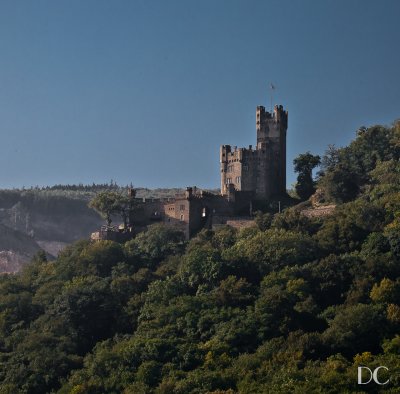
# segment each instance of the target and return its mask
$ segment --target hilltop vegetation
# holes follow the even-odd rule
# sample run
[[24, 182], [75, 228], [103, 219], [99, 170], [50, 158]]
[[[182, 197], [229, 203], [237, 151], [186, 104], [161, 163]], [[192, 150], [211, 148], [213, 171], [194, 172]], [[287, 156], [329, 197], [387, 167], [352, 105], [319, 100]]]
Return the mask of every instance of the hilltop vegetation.
[[[40, 188], [36, 187], [7, 190], [0, 190], [0, 272], [15, 272], [30, 261], [36, 251], [43, 247], [49, 255], [57, 255], [58, 251], [65, 245], [83, 238], [87, 238], [102, 225], [103, 221], [97, 213], [88, 206], [88, 202], [98, 193], [103, 191], [126, 192], [126, 187], [118, 186], [114, 181], [104, 184], [82, 185], [58, 185]], [[137, 188], [137, 198], [166, 198], [175, 196], [182, 189], [153, 189]]]
[[[104, 191], [111, 191], [122, 192], [126, 190], [128, 186], [121, 186], [112, 181], [110, 183], [86, 185], [81, 184], [75, 185], [63, 184], [43, 187], [35, 187], [16, 189], [6, 189], [0, 190], [0, 207], [10, 207], [21, 199], [32, 202], [37, 200], [45, 204], [45, 201], [50, 201], [63, 198], [65, 199], [89, 201], [98, 193]], [[135, 188], [138, 198], [164, 198], [173, 197], [178, 193], [182, 193], [184, 189], [176, 188], [161, 188], [151, 189], [139, 187]]]
[[[88, 203], [99, 191], [121, 191], [126, 189], [111, 182], [110, 184], [92, 185], [88, 186], [80, 185], [57, 185], [52, 187], [8, 190], [0, 190], [0, 221], [6, 226], [31, 236], [36, 240], [60, 241], [68, 243], [87, 237], [103, 222], [95, 211], [88, 207]], [[172, 197], [179, 189], [156, 189], [152, 190], [139, 188], [137, 193], [139, 198], [149, 198]]]
[[[256, 227], [237, 231], [226, 226], [214, 231], [203, 231], [186, 244], [178, 231], [157, 224], [124, 245], [107, 241], [95, 243], [80, 241], [66, 248], [57, 260], [49, 262], [41, 253], [20, 274], [0, 277], [0, 393], [156, 393], [160, 394], [215, 393], [332, 393], [361, 392], [357, 382], [357, 365], [388, 366], [391, 380], [384, 392], [397, 392], [400, 381], [400, 255], [400, 124], [390, 127], [377, 126], [361, 130], [350, 146], [340, 149], [330, 148], [324, 157], [317, 187], [326, 202], [335, 202], [337, 207], [333, 214], [324, 218], [305, 218], [296, 206], [276, 215], [259, 215]], [[377, 392], [379, 388], [372, 383], [362, 388], [368, 392]]]

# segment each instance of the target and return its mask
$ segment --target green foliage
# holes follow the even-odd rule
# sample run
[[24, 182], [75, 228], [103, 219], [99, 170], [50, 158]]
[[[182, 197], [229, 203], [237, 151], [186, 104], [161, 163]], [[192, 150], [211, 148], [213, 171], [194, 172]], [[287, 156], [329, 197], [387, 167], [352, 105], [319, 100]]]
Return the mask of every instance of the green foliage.
[[324, 177], [320, 180], [319, 185], [324, 190], [324, 194], [328, 201], [332, 201], [338, 203], [342, 203], [350, 201], [358, 195], [360, 188], [360, 181], [358, 178], [359, 174], [353, 172], [346, 163], [341, 163], [327, 172]]
[[216, 284], [220, 278], [220, 272], [223, 267], [219, 260], [219, 252], [210, 245], [206, 244], [192, 249], [187, 252], [182, 261], [179, 271], [182, 281], [192, 288], [198, 288], [199, 285], [211, 286]]
[[259, 229], [259, 230], [264, 231], [270, 228], [272, 223], [273, 216], [269, 213], [263, 213], [260, 211], [256, 212], [255, 221]]
[[135, 238], [125, 244], [125, 248], [129, 261], [138, 262], [142, 265], [150, 267], [156, 265], [169, 256], [181, 253], [184, 247], [184, 236], [182, 232], [172, 227], [166, 226], [162, 224], [155, 224], [148, 227], [147, 231], [141, 233]]
[[219, 249], [223, 249], [227, 248], [231, 246], [235, 243], [236, 239], [237, 231], [236, 229], [229, 226], [222, 226], [215, 231], [212, 238], [212, 244], [215, 248]]
[[360, 248], [365, 239], [373, 232], [382, 230], [385, 223], [385, 210], [378, 204], [371, 203], [363, 199], [359, 199], [343, 205], [337, 209], [334, 214], [326, 219], [319, 230], [314, 237], [320, 246], [329, 253], [338, 253], [349, 252]]
[[295, 231], [305, 233], [311, 235], [315, 233], [319, 228], [321, 224], [319, 220], [312, 218], [308, 218], [296, 207], [286, 209], [281, 213], [274, 216], [272, 223], [272, 227], [279, 229]]
[[228, 305], [235, 306], [244, 305], [251, 302], [254, 298], [252, 286], [243, 278], [237, 279], [235, 276], [231, 275], [225, 279], [221, 281], [218, 287], [215, 291], [218, 302], [222, 305]]
[[309, 198], [315, 191], [314, 182], [312, 176], [312, 170], [321, 163], [321, 158], [317, 155], [312, 155], [309, 151], [304, 154], [300, 154], [293, 162], [294, 166], [294, 172], [298, 173], [297, 182], [295, 186], [295, 189], [300, 199], [305, 200]]
[[345, 355], [352, 355], [356, 353], [361, 352], [367, 349], [373, 352], [379, 352], [380, 348], [379, 346], [386, 334], [384, 324], [386, 320], [384, 310], [379, 306], [361, 304], [357, 304], [343, 309], [339, 309], [336, 315], [329, 323], [329, 327], [323, 334], [324, 339], [328, 346], [332, 348], [333, 352], [341, 352]]
[[383, 278], [379, 284], [374, 284], [370, 293], [370, 296], [373, 301], [377, 303], [393, 303], [397, 304], [400, 303], [400, 283], [396, 281], [396, 282], [386, 278]]
[[[155, 393], [159, 394], [310, 393], [358, 393], [357, 365], [373, 367], [384, 365], [390, 369], [390, 381], [384, 392], [397, 392], [400, 383], [400, 253], [399, 126], [391, 128], [376, 127], [361, 130], [357, 138], [348, 148], [332, 148], [322, 160], [321, 184], [338, 205], [332, 215], [318, 219], [306, 218], [297, 207], [286, 209], [280, 214], [256, 214], [257, 226], [238, 231], [228, 227], [202, 231], [186, 244], [180, 232], [157, 224], [124, 245], [108, 241], [94, 243], [80, 241], [66, 248], [55, 261], [50, 261], [40, 252], [20, 274], [0, 276], [0, 393]], [[343, 175], [343, 166], [355, 190], [345, 189], [332, 175]], [[377, 386], [362, 387], [365, 392], [378, 392]]]
[[318, 254], [318, 248], [312, 238], [305, 234], [292, 231], [286, 231], [282, 229], [271, 229], [264, 232], [260, 232], [249, 238], [240, 240], [234, 245], [223, 252], [224, 259], [235, 261], [243, 261], [255, 265], [261, 276], [271, 271], [283, 268], [284, 266], [304, 263], [312, 260], [316, 258]]
[[324, 191], [325, 197], [330, 201], [341, 203], [350, 201], [358, 195], [364, 186], [371, 182], [371, 171], [375, 170], [379, 162], [391, 161], [398, 162], [400, 155], [400, 147], [398, 144], [398, 131], [395, 124], [392, 128], [380, 126], [374, 126], [367, 129], [362, 127], [358, 132], [356, 139], [347, 147], [338, 150], [333, 148], [328, 151], [322, 159], [323, 167], [323, 175], [319, 181], [319, 185]]
[[124, 203], [120, 200], [122, 199], [120, 194], [116, 192], [112, 191], [102, 191], [95, 196], [89, 203], [89, 207], [95, 209], [106, 221], [108, 226], [110, 226], [112, 221], [111, 216], [120, 211], [120, 206]]

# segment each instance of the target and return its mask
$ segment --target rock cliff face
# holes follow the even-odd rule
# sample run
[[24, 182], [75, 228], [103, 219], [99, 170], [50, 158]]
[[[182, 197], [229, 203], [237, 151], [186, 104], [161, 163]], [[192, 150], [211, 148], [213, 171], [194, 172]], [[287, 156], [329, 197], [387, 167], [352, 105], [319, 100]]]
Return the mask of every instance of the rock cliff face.
[[60, 196], [50, 196], [32, 192], [0, 191], [0, 273], [10, 273], [19, 271], [25, 264], [29, 263], [32, 257], [41, 249], [45, 250], [50, 258], [55, 257], [64, 246], [79, 239], [86, 238], [102, 224], [102, 220], [97, 213], [87, 207], [88, 198], [71, 198]]

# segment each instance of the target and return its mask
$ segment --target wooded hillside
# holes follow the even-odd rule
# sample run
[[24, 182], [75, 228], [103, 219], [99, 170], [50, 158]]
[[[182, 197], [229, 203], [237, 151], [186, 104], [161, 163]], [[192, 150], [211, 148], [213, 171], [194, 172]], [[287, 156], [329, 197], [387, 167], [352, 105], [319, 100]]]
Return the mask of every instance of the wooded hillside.
[[[357, 365], [373, 367], [383, 365], [389, 368], [390, 381], [383, 392], [398, 392], [400, 383], [400, 123], [390, 127], [377, 126], [360, 130], [351, 145], [341, 149], [330, 148], [323, 159], [318, 186], [325, 202], [338, 204], [335, 211], [327, 217], [306, 217], [294, 206], [275, 216], [259, 216], [256, 227], [237, 231], [228, 227], [202, 232], [188, 243], [184, 242], [182, 233], [156, 224], [123, 246], [109, 241], [93, 243], [80, 241], [70, 246], [54, 261], [48, 262], [41, 253], [19, 275], [0, 276], [0, 393], [164, 393], [226, 393], [330, 393], [361, 392], [357, 382]], [[378, 392], [380, 388], [372, 383], [363, 387], [366, 392]]]

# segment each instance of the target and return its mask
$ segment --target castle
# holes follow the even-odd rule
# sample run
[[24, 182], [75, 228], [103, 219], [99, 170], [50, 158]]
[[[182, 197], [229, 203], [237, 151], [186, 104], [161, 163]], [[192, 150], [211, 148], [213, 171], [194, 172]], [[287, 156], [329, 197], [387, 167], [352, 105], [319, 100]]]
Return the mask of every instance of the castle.
[[229, 195], [230, 188], [236, 191], [250, 192], [255, 199], [262, 200], [268, 199], [272, 196], [280, 195], [286, 193], [286, 136], [288, 120], [288, 112], [283, 110], [283, 106], [275, 106], [273, 114], [267, 112], [263, 106], [258, 106], [256, 110], [256, 123], [257, 143], [254, 150], [251, 144], [248, 148], [233, 148], [229, 145], [223, 145], [220, 149], [221, 177], [221, 195]]
[[184, 232], [186, 239], [190, 238], [202, 228], [212, 228], [226, 224], [237, 227], [246, 226], [253, 222], [253, 204], [258, 201], [266, 201], [286, 194], [286, 135], [288, 123], [288, 112], [280, 105], [274, 107], [273, 113], [267, 112], [263, 106], [258, 106], [256, 110], [256, 133], [257, 141], [255, 147], [239, 148], [223, 144], [220, 148], [221, 191], [219, 195], [197, 190], [197, 188], [188, 187], [183, 195], [177, 195], [172, 199], [137, 199], [134, 190], [130, 189], [130, 196], [134, 207], [128, 228], [134, 230], [128, 232], [125, 228], [121, 230], [104, 226], [100, 231], [92, 234], [92, 240], [107, 239], [118, 241], [127, 240], [136, 233], [142, 231], [151, 223], [159, 222], [176, 227]]

